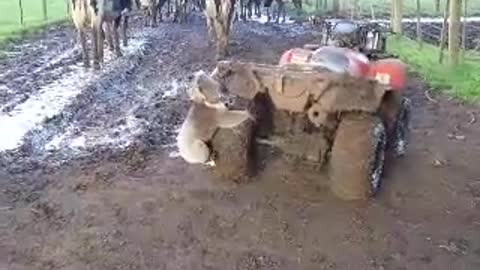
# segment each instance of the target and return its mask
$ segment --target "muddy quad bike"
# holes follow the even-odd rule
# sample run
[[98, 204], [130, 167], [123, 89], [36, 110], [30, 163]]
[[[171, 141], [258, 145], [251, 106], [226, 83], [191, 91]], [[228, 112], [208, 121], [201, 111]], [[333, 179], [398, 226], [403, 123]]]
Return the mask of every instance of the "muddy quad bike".
[[366, 199], [376, 194], [381, 184], [385, 153], [388, 146], [400, 155], [404, 153], [408, 132], [408, 112], [409, 102], [402, 94], [406, 79], [405, 67], [398, 60], [389, 62], [382, 60], [378, 63], [363, 63], [370, 68], [361, 71], [353, 65], [362, 65], [354, 61], [365, 61], [357, 52], [358, 59], [345, 54], [346, 60], [352, 60], [343, 72], [336, 70], [338, 66], [324, 63], [337, 60], [328, 59], [329, 51], [314, 52], [302, 49], [294, 49], [288, 51], [283, 55], [279, 65], [269, 65], [253, 63], [223, 61], [218, 63], [213, 78], [223, 86], [225, 93], [234, 99], [236, 104], [244, 108], [248, 108], [255, 120], [245, 122], [233, 129], [219, 129], [209, 143], [216, 165], [212, 170], [217, 176], [234, 181], [243, 181], [254, 175], [258, 162], [256, 152], [258, 144], [265, 144], [280, 150], [288, 156], [320, 167], [329, 161], [330, 188], [335, 195], [346, 200]]
[[349, 48], [357, 50], [372, 60], [395, 57], [392, 55], [387, 53], [386, 48], [387, 41], [386, 36], [390, 32], [386, 27], [374, 22], [369, 22], [348, 20], [332, 21], [328, 21], [316, 19], [312, 23], [321, 26], [322, 32], [322, 38], [319, 44], [308, 44], [303, 48], [312, 49], [316, 49], [322, 46], [332, 46]]

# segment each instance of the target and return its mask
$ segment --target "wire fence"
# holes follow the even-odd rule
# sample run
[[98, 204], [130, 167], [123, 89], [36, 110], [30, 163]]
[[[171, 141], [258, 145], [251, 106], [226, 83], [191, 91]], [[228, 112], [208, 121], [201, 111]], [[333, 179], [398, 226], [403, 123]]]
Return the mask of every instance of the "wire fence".
[[[11, 35], [11, 34], [68, 18], [70, 11], [70, 4], [71, 0], [0, 0], [0, 40]], [[411, 20], [403, 23], [404, 33], [413, 39], [417, 39], [417, 27], [415, 16], [420, 15], [421, 18], [431, 17], [442, 18], [445, 11], [445, 6], [446, 0], [420, 0], [420, 6], [417, 8], [415, 0], [403, 1], [403, 10], [404, 18], [411, 18]], [[352, 17], [366, 17], [376, 19], [388, 19], [392, 17], [391, 0], [351, 0], [341, 2], [344, 4], [343, 9]], [[469, 51], [468, 55], [480, 59], [480, 17], [477, 21], [464, 20], [463, 26], [465, 34], [462, 40], [462, 49]], [[436, 45], [440, 44], [442, 33], [442, 20], [432, 21], [428, 22], [420, 20], [420, 32], [422, 41]], [[303, 0], [304, 4], [304, 9], [325, 10], [332, 10], [333, 0]], [[468, 10], [468, 14], [473, 15], [480, 13], [480, 0], [462, 0], [470, 5], [461, 9], [465, 14]]]
[[39, 27], [50, 23], [59, 21], [68, 18], [70, 10], [70, 0], [0, 0], [0, 39], [11, 35], [15, 33], [30, 29], [34, 27]]
[[[426, 17], [417, 7], [405, 6], [403, 8], [405, 14], [416, 14], [417, 18], [412, 18], [412, 20], [405, 21], [402, 25], [404, 34], [412, 39], [417, 40], [420, 47], [422, 42], [424, 42], [438, 46], [441, 46], [442, 38], [444, 34], [445, 46], [448, 46], [448, 34], [449, 20], [444, 18], [446, 12], [448, 19], [448, 8], [445, 2], [440, 2], [440, 11], [436, 13], [440, 14], [434, 17], [430, 16]], [[476, 7], [472, 8], [468, 6], [470, 2], [464, 0], [462, 10], [461, 37], [459, 41], [464, 56], [469, 59], [480, 60], [480, 17], [469, 15], [469, 9], [473, 15], [475, 15]]]

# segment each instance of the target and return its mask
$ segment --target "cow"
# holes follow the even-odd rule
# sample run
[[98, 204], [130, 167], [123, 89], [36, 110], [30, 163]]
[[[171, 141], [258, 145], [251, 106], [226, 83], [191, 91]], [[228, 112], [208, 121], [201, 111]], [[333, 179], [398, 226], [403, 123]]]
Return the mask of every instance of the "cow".
[[236, 16], [243, 20], [251, 19], [252, 15], [254, 14], [258, 17], [262, 16], [261, 15], [260, 7], [261, 5], [261, 0], [240, 0], [239, 7], [239, 15]]
[[205, 15], [206, 15], [208, 31], [211, 38], [216, 44], [217, 49], [216, 56], [217, 59], [220, 59], [226, 56], [227, 52], [228, 40], [235, 11], [235, 6], [236, 0], [206, 0], [206, 4]]
[[[264, 3], [264, 7], [266, 8], [267, 12], [267, 21], [270, 22], [273, 16], [274, 19], [275, 17], [276, 23], [279, 23], [280, 17], [281, 15], [282, 17], [282, 22], [286, 22], [286, 15], [285, 0], [265, 0]], [[270, 9], [271, 9], [274, 2], [275, 2], [276, 6], [273, 11], [273, 12], [272, 16], [271, 13]]]
[[137, 0], [138, 9], [143, 11], [144, 15], [144, 24], [145, 26], [149, 25], [149, 21], [152, 27], [156, 26], [157, 21], [156, 20], [159, 7], [159, 0]]
[[176, 22], [184, 23], [187, 22], [187, 16], [189, 12], [190, 5], [194, 3], [189, 3], [189, 0], [175, 0], [175, 9], [173, 21]]
[[71, 0], [71, 9], [72, 19], [77, 30], [82, 49], [82, 55], [85, 67], [89, 67], [90, 65], [86, 41], [86, 32], [89, 27], [92, 32], [93, 56], [93, 64], [95, 69], [99, 69], [104, 57], [103, 52], [103, 45], [106, 36], [110, 49], [115, 51], [115, 53], [119, 58], [122, 54], [120, 48], [118, 29], [121, 23], [122, 18], [124, 18], [123, 29], [123, 45], [127, 46], [127, 37], [128, 17], [127, 12], [132, 9], [131, 0]]
[[[159, 22], [163, 22], [163, 16], [162, 11], [163, 7], [167, 2], [167, 8], [168, 10], [170, 5], [170, 0], [135, 0], [139, 2], [138, 7], [141, 10], [143, 10], [145, 18], [145, 23], [144, 21], [145, 26], [147, 26], [149, 20], [151, 26], [154, 27], [157, 25], [157, 14], [159, 17]], [[167, 17], [169, 13], [167, 9]]]

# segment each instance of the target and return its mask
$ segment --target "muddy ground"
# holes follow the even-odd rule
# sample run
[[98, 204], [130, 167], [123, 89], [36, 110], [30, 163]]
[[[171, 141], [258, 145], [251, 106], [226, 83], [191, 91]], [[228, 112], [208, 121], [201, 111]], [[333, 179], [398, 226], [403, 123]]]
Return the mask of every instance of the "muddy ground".
[[[139, 43], [139, 49], [121, 59], [113, 59], [103, 72], [61, 87], [83, 88], [81, 92], [58, 113], [25, 135], [20, 147], [0, 153], [0, 269], [220, 269], [399, 269], [480, 269], [480, 108], [427, 92], [429, 88], [413, 77], [407, 91], [413, 102], [412, 141], [407, 156], [389, 163], [383, 188], [378, 197], [366, 203], [347, 203], [338, 200], [328, 191], [328, 178], [281, 159], [269, 160], [265, 169], [251, 183], [238, 185], [212, 179], [204, 168], [188, 165], [172, 153], [175, 131], [186, 112], [188, 104], [184, 91], [194, 72], [200, 69], [212, 70], [215, 50], [209, 45], [204, 24], [200, 19], [185, 25], [165, 23], [155, 29], [141, 29], [137, 21], [132, 32]], [[67, 80], [62, 76], [71, 69], [78, 74], [78, 51], [73, 44], [74, 33], [70, 27], [58, 27], [13, 47], [9, 57], [0, 61], [1, 82], [4, 90], [0, 95], [2, 113], [8, 113], [41, 89], [51, 89], [52, 80]], [[311, 31], [299, 25], [265, 25], [252, 22], [235, 25], [232, 58], [275, 63], [283, 50], [312, 40]]]

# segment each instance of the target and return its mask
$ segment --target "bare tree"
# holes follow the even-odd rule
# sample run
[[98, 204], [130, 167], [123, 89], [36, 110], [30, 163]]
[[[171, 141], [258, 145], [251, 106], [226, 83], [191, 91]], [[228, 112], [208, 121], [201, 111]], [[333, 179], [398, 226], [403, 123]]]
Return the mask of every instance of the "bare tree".
[[443, 63], [443, 52], [446, 46], [447, 27], [448, 25], [448, 16], [449, 12], [450, 0], [446, 0], [445, 8], [444, 13], [444, 19], [443, 21], [441, 34], [440, 41], [440, 46], [439, 63]]
[[219, 1], [211, 0], [206, 0], [206, 6], [205, 13], [207, 21], [207, 25], [210, 36], [212, 40], [216, 43], [217, 49], [216, 57], [219, 59], [225, 57], [227, 54], [228, 39], [230, 34], [231, 26], [234, 15], [236, 0], [223, 0]]
[[449, 63], [451, 66], [455, 66], [459, 64], [460, 46], [460, 41], [461, 19], [461, 12], [462, 0], [455, 0], [450, 2], [450, 18], [448, 36], [448, 41]]

